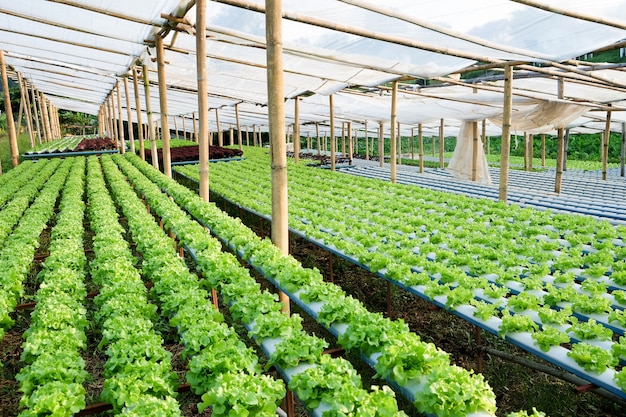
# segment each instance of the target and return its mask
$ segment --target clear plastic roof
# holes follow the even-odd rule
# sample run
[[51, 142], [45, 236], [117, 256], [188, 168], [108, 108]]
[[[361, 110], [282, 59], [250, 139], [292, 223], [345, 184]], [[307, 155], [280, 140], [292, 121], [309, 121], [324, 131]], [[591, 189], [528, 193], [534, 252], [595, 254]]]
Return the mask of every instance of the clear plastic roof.
[[[398, 120], [408, 133], [419, 123], [435, 128], [443, 118], [447, 126], [456, 126], [460, 120], [497, 119], [502, 112], [503, 81], [492, 77], [474, 85], [459, 85], [455, 73], [477, 63], [500, 66], [513, 61], [525, 74], [513, 82], [514, 115], [531, 114], [543, 102], [559, 102], [557, 75], [565, 80], [563, 101], [576, 103], [567, 116], [553, 118], [537, 129], [549, 131], [561, 123], [581, 131], [602, 125], [608, 104], [612, 105], [613, 128], [619, 131], [626, 118], [626, 74], [620, 67], [589, 67], [572, 59], [626, 39], [626, 0], [543, 0], [556, 11], [547, 11], [515, 1], [493, 0], [470, 2], [459, 0], [389, 0], [381, 4], [372, 0], [283, 0], [284, 83], [287, 102], [287, 124], [294, 123], [294, 97], [301, 97], [299, 118], [303, 132], [327, 132], [330, 113], [328, 95], [333, 94], [338, 129], [343, 121], [352, 121], [356, 129], [390, 123], [391, 93], [380, 86], [394, 80], [435, 79], [441, 86], [402, 85], [398, 97]], [[150, 66], [151, 106], [158, 117], [159, 100], [153, 40], [158, 33], [164, 33], [168, 111], [170, 117], [186, 115], [190, 120], [196, 109], [195, 2], [187, 0], [26, 0], [16, 1], [0, 0], [0, 46], [9, 65], [59, 108], [96, 114], [121, 77], [130, 75], [138, 61]], [[222, 130], [236, 124], [235, 104], [242, 127], [267, 129], [267, 101], [264, 0], [220, 0], [207, 3], [207, 68], [211, 129], [217, 129], [215, 110], [217, 108]], [[134, 111], [135, 99], [131, 81], [130, 101]], [[167, 15], [183, 19], [173, 23], [167, 20]], [[126, 106], [125, 92], [122, 87], [122, 106]], [[142, 86], [139, 100], [145, 108]]]

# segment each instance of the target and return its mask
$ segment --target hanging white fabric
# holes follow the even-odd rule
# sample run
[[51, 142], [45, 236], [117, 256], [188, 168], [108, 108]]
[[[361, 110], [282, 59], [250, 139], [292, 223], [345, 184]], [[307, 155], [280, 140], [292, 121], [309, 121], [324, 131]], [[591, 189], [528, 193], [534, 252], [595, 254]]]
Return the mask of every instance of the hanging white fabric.
[[[551, 132], [559, 128], [563, 128], [589, 110], [589, 107], [568, 103], [553, 101], [544, 101], [527, 109], [522, 109], [512, 113], [511, 120], [511, 129], [515, 131], [521, 131], [534, 134]], [[498, 126], [502, 126], [502, 117], [501, 116], [490, 117], [489, 120]]]
[[[464, 120], [461, 124], [455, 149], [448, 165], [447, 169], [455, 178], [463, 180], [472, 180], [473, 166], [473, 122]], [[477, 150], [478, 154], [476, 170], [476, 182], [487, 184], [491, 184], [492, 182], [481, 138], [479, 136]]]

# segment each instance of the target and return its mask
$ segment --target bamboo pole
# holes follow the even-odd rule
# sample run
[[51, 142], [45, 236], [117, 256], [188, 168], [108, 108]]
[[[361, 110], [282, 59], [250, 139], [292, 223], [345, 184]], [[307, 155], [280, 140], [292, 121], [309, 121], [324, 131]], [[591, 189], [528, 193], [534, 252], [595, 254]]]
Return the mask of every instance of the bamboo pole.
[[312, 143], [311, 132], [309, 131], [307, 135], [307, 148], [309, 151], [310, 152], [311, 147]]
[[[483, 119], [482, 122], [482, 132], [481, 136], [484, 150], [486, 150], [487, 143], [486, 138], [486, 119]], [[489, 153], [487, 150], [487, 154]]]
[[17, 142], [17, 138], [11, 105], [10, 93], [9, 88], [7, 70], [4, 55], [4, 51], [0, 49], [0, 63], [4, 96], [5, 109], [7, 122], [7, 127], [9, 138], [11, 159], [12, 161], [12, 166], [15, 167], [19, 164], [19, 151]]
[[440, 122], [439, 135], [439, 156], [440, 168], [444, 168], [445, 166], [444, 153], [445, 148], [444, 139], [444, 119], [442, 118]]
[[381, 120], [381, 122], [379, 122], [378, 135], [378, 147], [379, 161], [379, 165], [382, 169], [384, 166], [384, 124]]
[[[272, 224], [271, 233], [272, 241], [286, 255], [289, 251], [289, 241], [288, 218], [286, 145], [284, 141], [285, 133], [285, 114], [282, 46], [282, 0], [266, 0], [267, 7], [266, 14], [266, 34], [267, 68], [268, 102], [270, 130], [270, 140], [272, 195]], [[290, 307], [288, 295], [280, 292], [279, 297], [283, 305], [283, 312], [289, 315]]]
[[[563, 163], [564, 157], [564, 128], [557, 128], [557, 152], [556, 163], [555, 186], [555, 193], [560, 193], [562, 186]], [[563, 78], [558, 78], [558, 98], [561, 99], [564, 97], [564, 82]]]
[[419, 155], [420, 165], [419, 171], [420, 173], [424, 173], [424, 156], [423, 135], [423, 128], [422, 123], [418, 124], [418, 139]]
[[143, 64], [142, 68], [144, 88], [144, 93], [147, 117], [148, 119], [148, 136], [151, 146], [152, 164], [154, 168], [159, 169], [159, 165], [156, 141], [156, 135], [155, 126], [151, 104], [149, 74], [147, 65]]
[[542, 134], [541, 137], [541, 166], [544, 167], [546, 166], [546, 138], [545, 134]]
[[[199, 194], [202, 199], [207, 202], [209, 201], [209, 164], [208, 160], [209, 156], [208, 113], [209, 112], [208, 103], [207, 71], [206, 66], [206, 35], [205, 30], [196, 30], [196, 55], [198, 99], [198, 104], [199, 132], [196, 132], [195, 113], [194, 114], [194, 135], [196, 136], [199, 146]], [[196, 0], [196, 28], [206, 28], [206, 0]]]
[[341, 140], [342, 150], [341, 154], [345, 159], [346, 151], [346, 137], [345, 126], [345, 122], [342, 121]]
[[504, 98], [503, 109], [502, 136], [500, 166], [499, 199], [499, 201], [507, 202], [509, 167], [510, 138], [512, 103], [512, 83], [513, 79], [512, 66], [508, 64], [504, 66]]
[[294, 155], [294, 160], [295, 164], [299, 164], [300, 142], [299, 109], [299, 101], [300, 101], [299, 97], [295, 97], [294, 102], [294, 122], [293, 133]]
[[127, 121], [130, 149], [131, 153], [135, 154], [136, 152], [135, 148], [134, 129], [133, 121], [132, 116], [132, 109], [130, 97], [130, 92], [128, 80], [128, 76], [124, 76], [123, 80], [124, 82], [124, 88], [126, 101], [127, 113], [127, 117], [128, 121]]
[[252, 134], [253, 146], [256, 147], [257, 145], [257, 134], [256, 125], [253, 125], [252, 128]]
[[414, 133], [414, 129], [412, 126], [411, 131], [411, 159], [414, 160], [415, 158], [415, 145], [414, 141], [415, 137]]
[[196, 112], [194, 112], [192, 113], [193, 123], [193, 130], [194, 142], [198, 143], [199, 139], [198, 138], [198, 134], [196, 122]]
[[115, 142], [116, 149], [119, 149], [119, 125], [117, 122], [117, 114], [118, 114], [113, 93], [116, 87], [111, 91], [109, 98], [111, 105], [111, 114], [112, 122], [111, 122], [113, 127]]
[[320, 156], [321, 154], [320, 134], [319, 129], [319, 123], [316, 122], [316, 135], [317, 151], [317, 155]]
[[608, 155], [609, 145], [610, 141], [611, 129], [611, 115], [612, 115], [611, 111], [607, 111], [605, 127], [605, 131], [603, 137], [602, 167], [602, 181], [607, 179]]
[[349, 166], [350, 165], [352, 165], [353, 159], [353, 151], [352, 130], [352, 123], [350, 120], [347, 124], [348, 142]]
[[223, 145], [224, 147], [223, 140], [223, 136], [219, 118], [219, 113], [218, 108], [215, 108], [216, 124], [217, 133], [218, 139], [218, 146], [222, 147]]
[[523, 162], [524, 166], [523, 167], [526, 172], [528, 169], [528, 136], [527, 132], [524, 132], [523, 139], [524, 153], [524, 157]]
[[472, 181], [478, 181], [478, 159], [479, 139], [478, 122], [475, 120], [472, 124], [473, 133], [472, 160], [472, 178], [471, 176]]
[[333, 96], [331, 93], [329, 96], [330, 122], [330, 143], [331, 151], [330, 149], [331, 155], [331, 171], [335, 171], [335, 133], [334, 129], [335, 125], [334, 116], [334, 109]]
[[240, 120], [239, 109], [239, 104], [238, 102], [235, 106], [236, 121], [237, 129], [238, 147], [241, 152], [242, 149], [242, 136]]
[[62, 134], [60, 126], [59, 116], [58, 109], [57, 107], [53, 105], [55, 119], [54, 119], [57, 132], [57, 137], [60, 138], [62, 137]]
[[120, 147], [121, 153], [125, 155], [125, 139], [124, 126], [122, 114], [122, 107], [120, 83], [119, 78], [116, 83], [116, 88], [117, 102], [119, 131]]
[[397, 98], [398, 82], [397, 80], [392, 83], [392, 87], [391, 110], [390, 121], [391, 128], [390, 135], [390, 180], [392, 183], [396, 183], [396, 169], [397, 171], [396, 162], [397, 155], [396, 152], [396, 142], [397, 138], [396, 134], [397, 122]]
[[186, 119], [185, 115], [181, 115], [182, 128], [183, 136], [183, 140], [187, 140], [187, 135], [186, 126], [186, 122], [185, 124]]
[[34, 87], [31, 83], [31, 100], [32, 98], [34, 116], [36, 131], [37, 132], [38, 144], [42, 144], [42, 137], [40, 125], [39, 120], [40, 111], [38, 109], [37, 95], [35, 92]]
[[159, 95], [161, 119], [162, 140], [163, 168], [163, 172], [167, 177], [172, 178], [170, 139], [170, 133], [168, 117], [167, 96], [167, 92], [164, 55], [163, 38], [162, 36], [156, 36], [157, 64]]
[[41, 101], [40, 101], [42, 109], [43, 120], [45, 135], [46, 142], [52, 141], [52, 133], [50, 124], [50, 120], [48, 110], [48, 106], [47, 101], [43, 93], [44, 92], [40, 92]]
[[232, 125], [233, 124], [229, 125], [229, 144], [230, 146], [234, 145], [234, 129]]
[[369, 160], [369, 145], [368, 128], [367, 123], [368, 125], [367, 119], [364, 123], [365, 139], [365, 159], [368, 160]]
[[141, 107], [139, 92], [138, 74], [137, 71], [138, 71], [137, 67], [133, 67], [132, 71], [133, 75], [133, 83], [135, 102], [137, 121], [140, 156], [143, 161], [145, 161], [145, 147], [143, 131], [143, 127]]
[[30, 99], [28, 91], [27, 81], [21, 77], [21, 75], [18, 71], [18, 77], [19, 79], [22, 98], [25, 104], [25, 109], [27, 124], [27, 126], [31, 147], [36, 147], [35, 138], [32, 119], [31, 106]]
[[399, 122], [397, 124], [397, 132], [398, 152], [398, 165], [402, 165], [402, 143], [401, 126]]
[[624, 177], [625, 176], [626, 166], [626, 123], [624, 122], [623, 122], [621, 128], [622, 126], [621, 138], [620, 161], [620, 176]]
[[249, 129], [248, 125], [247, 127], [246, 125], [246, 146], [250, 146]]
[[436, 141], [435, 136], [433, 136], [431, 137], [432, 141], [432, 157], [435, 157], [436, 153], [435, 155], [435, 151]]

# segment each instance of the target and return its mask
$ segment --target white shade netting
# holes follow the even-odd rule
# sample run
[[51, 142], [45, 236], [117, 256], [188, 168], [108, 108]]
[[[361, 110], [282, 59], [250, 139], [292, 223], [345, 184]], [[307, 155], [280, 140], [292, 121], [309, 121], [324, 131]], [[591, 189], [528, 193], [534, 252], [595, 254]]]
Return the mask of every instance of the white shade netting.
[[[511, 118], [511, 130], [515, 131], [531, 133], [544, 133], [553, 131], [559, 128], [564, 128], [570, 123], [577, 119], [590, 109], [588, 107], [569, 103], [550, 101], [544, 101], [527, 109], [522, 109], [512, 113]], [[490, 117], [490, 121], [499, 126], [502, 126], [502, 117]]]
[[457, 139], [457, 143], [455, 149], [448, 165], [447, 169], [455, 178], [463, 180], [472, 180], [475, 168], [476, 177], [475, 181], [480, 183], [491, 184], [492, 180], [488, 169], [488, 165], [484, 151], [482, 140], [478, 137], [476, 153], [478, 153], [476, 160], [476, 165], [474, 168], [473, 159], [474, 145], [473, 122], [466, 121], [461, 123]]

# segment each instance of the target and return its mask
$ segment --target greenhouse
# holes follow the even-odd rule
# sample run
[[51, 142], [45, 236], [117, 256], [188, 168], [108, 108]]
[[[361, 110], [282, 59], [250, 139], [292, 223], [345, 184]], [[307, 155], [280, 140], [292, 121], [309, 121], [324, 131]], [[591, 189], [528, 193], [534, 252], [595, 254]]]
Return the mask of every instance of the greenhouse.
[[626, 0], [504, 0], [464, 1], [278, 0], [0, 0], [0, 62], [3, 90], [0, 130], [0, 416], [367, 416], [512, 417], [535, 416], [624, 416], [626, 409]]

